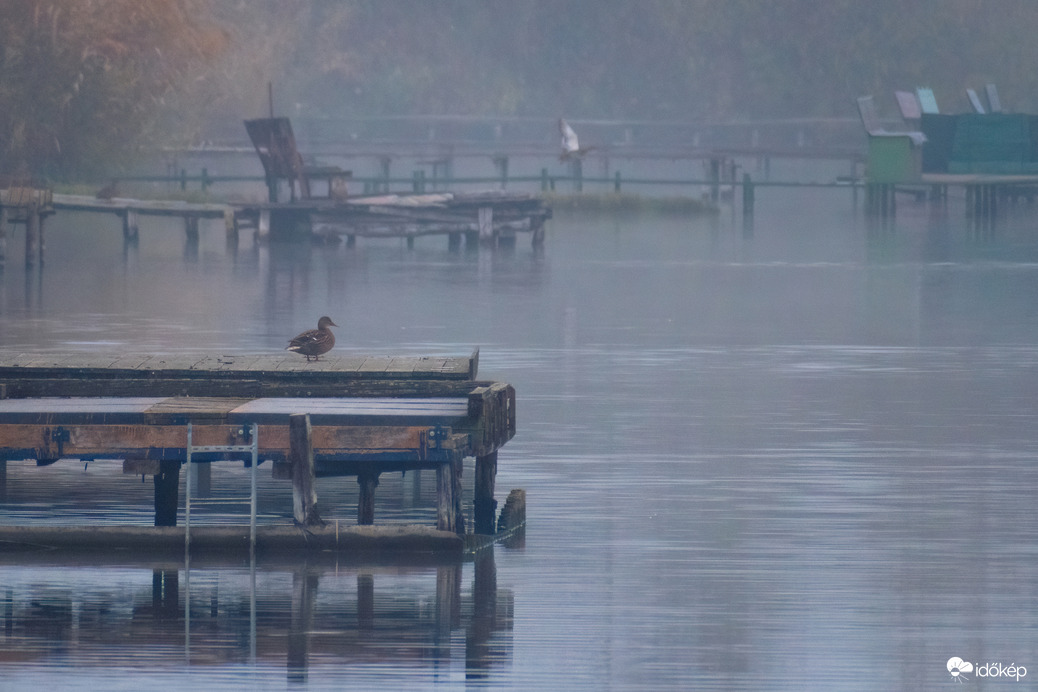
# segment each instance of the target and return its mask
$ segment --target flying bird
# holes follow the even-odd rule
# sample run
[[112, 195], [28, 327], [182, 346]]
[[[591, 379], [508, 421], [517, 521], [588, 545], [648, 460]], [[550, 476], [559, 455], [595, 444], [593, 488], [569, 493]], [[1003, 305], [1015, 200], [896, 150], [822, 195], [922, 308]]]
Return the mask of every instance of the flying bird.
[[592, 147], [580, 148], [577, 135], [572, 128], [564, 119], [559, 118], [559, 127], [561, 138], [561, 144], [562, 152], [560, 156], [560, 161], [565, 161], [575, 157], [580, 158], [593, 149]]
[[327, 316], [322, 316], [319, 320], [317, 328], [305, 331], [292, 339], [286, 349], [306, 356], [308, 362], [312, 360], [318, 360], [319, 356], [331, 350], [335, 343], [335, 338], [329, 327], [337, 325]]

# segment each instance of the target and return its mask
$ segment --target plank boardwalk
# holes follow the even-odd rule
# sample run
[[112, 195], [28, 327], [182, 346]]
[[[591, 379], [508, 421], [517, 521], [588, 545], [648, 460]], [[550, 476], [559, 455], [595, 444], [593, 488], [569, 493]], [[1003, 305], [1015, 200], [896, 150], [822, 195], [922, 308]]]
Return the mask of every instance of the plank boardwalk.
[[[515, 391], [509, 384], [476, 380], [479, 350], [466, 357], [340, 355], [309, 362], [294, 355], [109, 355], [0, 353], [0, 472], [6, 473], [7, 461], [32, 460], [43, 467], [63, 459], [123, 458], [124, 472], [156, 476], [156, 525], [175, 525], [179, 468], [187, 460], [204, 463], [246, 459], [240, 450], [254, 433], [261, 459], [271, 461], [274, 477], [292, 481], [293, 497], [300, 498], [298, 523], [316, 522], [314, 477], [356, 475], [361, 486], [358, 523], [373, 522], [373, 493], [381, 472], [433, 469], [438, 473], [437, 526], [442, 530], [464, 532], [461, 510], [461, 461], [474, 456], [478, 467], [474, 485], [477, 531], [494, 533], [493, 479], [496, 474], [497, 452], [515, 433]], [[188, 455], [188, 446], [235, 447], [237, 451]]]

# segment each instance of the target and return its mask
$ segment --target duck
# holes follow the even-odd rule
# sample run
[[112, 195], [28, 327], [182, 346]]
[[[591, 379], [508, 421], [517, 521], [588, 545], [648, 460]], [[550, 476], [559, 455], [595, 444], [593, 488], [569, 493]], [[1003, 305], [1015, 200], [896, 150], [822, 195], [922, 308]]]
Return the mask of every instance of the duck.
[[96, 194], [96, 198], [102, 200], [112, 200], [118, 193], [118, 180], [113, 179], [110, 183], [99, 190]]
[[318, 360], [320, 355], [324, 354], [331, 350], [335, 343], [335, 337], [329, 327], [333, 326], [338, 327], [329, 316], [323, 316], [319, 319], [317, 328], [305, 331], [293, 338], [286, 349], [306, 356], [308, 362], [312, 360]]

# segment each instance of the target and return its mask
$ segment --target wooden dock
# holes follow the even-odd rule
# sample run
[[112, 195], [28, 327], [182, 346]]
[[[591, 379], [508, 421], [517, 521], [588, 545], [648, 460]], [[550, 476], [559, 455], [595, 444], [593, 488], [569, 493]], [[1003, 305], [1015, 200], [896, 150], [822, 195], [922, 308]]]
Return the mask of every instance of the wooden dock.
[[358, 524], [374, 523], [374, 495], [380, 473], [432, 469], [437, 473], [437, 528], [443, 532], [466, 533], [461, 508], [463, 458], [475, 457], [474, 501], [476, 533], [493, 535], [496, 529], [494, 490], [498, 451], [515, 433], [515, 390], [508, 384], [477, 380], [478, 351], [467, 357], [328, 356], [312, 364], [295, 356], [45, 356], [29, 354], [0, 354], [0, 465], [5, 473], [8, 460], [34, 460], [40, 467], [65, 459], [123, 458], [123, 472], [155, 477], [155, 526], [177, 526], [180, 468], [188, 459], [201, 467], [237, 460], [252, 466], [246, 447], [254, 442], [259, 461], [271, 461], [273, 477], [291, 482], [297, 523], [319, 528], [315, 477], [356, 476], [359, 484]]
[[[254, 228], [261, 237], [277, 240], [344, 239], [351, 247], [357, 238], [404, 238], [411, 247], [418, 236], [447, 235], [450, 248], [458, 248], [464, 238], [466, 245], [494, 246], [512, 244], [518, 234], [528, 233], [535, 247], [543, 243], [545, 222], [552, 217], [551, 208], [539, 197], [522, 193], [495, 191], [479, 193], [391, 194], [340, 199], [316, 198], [289, 202], [224, 204], [124, 198], [102, 199], [84, 195], [48, 194], [45, 204], [37, 199], [29, 214], [31, 195], [17, 196], [17, 191], [0, 191], [0, 210], [8, 209], [8, 220], [27, 223], [27, 264], [42, 256], [42, 219], [58, 211], [74, 211], [112, 214], [120, 218], [124, 239], [129, 243], [139, 239], [140, 216], [181, 217], [188, 241], [197, 243], [200, 219], [222, 219], [229, 243], [237, 243], [240, 228]], [[0, 259], [3, 255], [4, 235], [0, 232]]]
[[344, 236], [351, 247], [357, 237], [380, 238], [405, 238], [411, 247], [416, 237], [427, 235], [447, 235], [450, 248], [458, 248], [463, 237], [467, 245], [494, 246], [513, 243], [518, 233], [530, 233], [532, 246], [543, 244], [545, 222], [552, 217], [551, 208], [539, 197], [527, 194], [491, 191], [478, 193], [439, 193], [404, 195], [390, 194], [349, 198], [341, 200], [320, 198], [281, 203], [237, 205], [235, 215], [239, 224], [255, 226], [261, 234], [276, 239], [290, 239], [318, 235], [324, 238]]
[[114, 214], [121, 219], [124, 237], [129, 240], [135, 240], [139, 233], [139, 216], [153, 216], [176, 217], [183, 219], [188, 237], [198, 239], [198, 224], [200, 219], [223, 219], [228, 233], [233, 235], [237, 232], [232, 208], [225, 204], [213, 203], [198, 203], [170, 200], [143, 200], [128, 198], [101, 199], [85, 195], [53, 194], [53, 206], [55, 210], [97, 212]]

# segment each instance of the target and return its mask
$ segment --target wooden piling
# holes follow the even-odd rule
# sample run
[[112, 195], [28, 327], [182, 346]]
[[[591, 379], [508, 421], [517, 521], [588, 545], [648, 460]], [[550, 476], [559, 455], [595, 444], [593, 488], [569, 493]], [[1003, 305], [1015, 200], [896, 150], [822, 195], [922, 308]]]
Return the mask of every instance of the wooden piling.
[[25, 222], [26, 229], [25, 252], [25, 262], [27, 267], [33, 266], [37, 262], [39, 243], [39, 227], [40, 217], [38, 213], [38, 206], [34, 203], [30, 203], [25, 210], [26, 217]]
[[239, 240], [239, 227], [236, 215], [234, 213], [233, 209], [229, 208], [224, 211], [224, 224], [227, 244], [228, 248], [237, 248]]
[[124, 240], [130, 242], [137, 241], [139, 236], [139, 228], [138, 215], [136, 211], [131, 209], [126, 209], [121, 215]]
[[370, 525], [374, 523], [374, 513], [375, 489], [379, 483], [379, 472], [367, 471], [358, 474], [357, 481], [360, 488], [358, 502], [358, 525]]
[[6, 259], [7, 235], [7, 208], [0, 203], [0, 266], [4, 263]]
[[454, 464], [440, 464], [436, 469], [437, 501], [437, 526], [439, 530], [455, 532], [456, 528]]
[[188, 242], [197, 243], [199, 239], [199, 218], [195, 216], [184, 216], [185, 227], [185, 231]]
[[488, 245], [493, 244], [495, 237], [493, 223], [493, 207], [480, 207], [478, 210], [478, 218], [479, 240], [481, 244]]
[[289, 416], [290, 460], [292, 471], [293, 495], [293, 515], [296, 522], [303, 526], [319, 526], [324, 524], [317, 511], [316, 481], [312, 443], [312, 429], [309, 414], [293, 414]]
[[160, 460], [158, 471], [154, 476], [154, 526], [177, 526], [177, 511], [179, 500], [179, 488], [180, 460]]
[[476, 457], [474, 491], [475, 532], [479, 534], [492, 535], [495, 531], [496, 502], [494, 498], [494, 490], [497, 468], [497, 452], [495, 451], [487, 455]]
[[743, 178], [742, 192], [743, 210], [744, 218], [752, 217], [754, 213], [755, 189], [751, 177], [749, 173], [744, 173]]
[[524, 489], [513, 489], [510, 492], [502, 509], [497, 528], [498, 532], [505, 533], [513, 531], [524, 525], [526, 521], [526, 494]]

